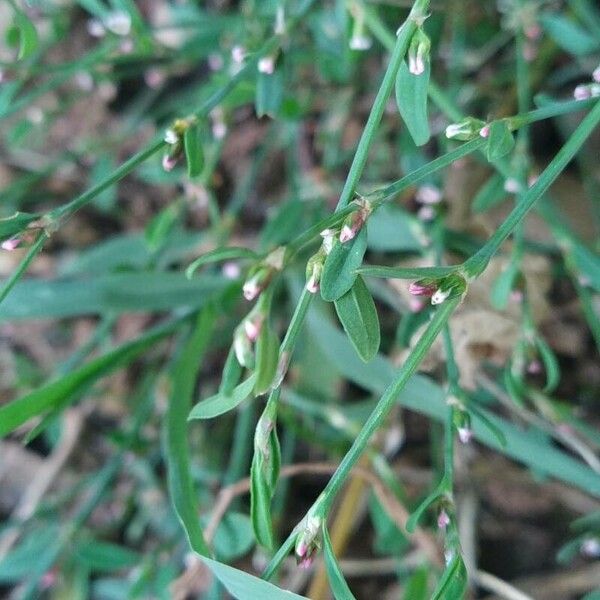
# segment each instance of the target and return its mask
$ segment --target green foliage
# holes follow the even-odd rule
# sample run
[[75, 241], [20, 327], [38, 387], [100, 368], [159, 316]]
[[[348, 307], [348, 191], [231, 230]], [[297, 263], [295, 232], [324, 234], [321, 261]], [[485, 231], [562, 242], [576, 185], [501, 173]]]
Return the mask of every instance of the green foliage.
[[[13, 472], [33, 481], [0, 529], [0, 582], [24, 598], [170, 598], [201, 565], [206, 600], [228, 593], [243, 600], [303, 598], [268, 582], [294, 548], [299, 566], [308, 567], [320, 551], [335, 600], [354, 598], [331, 544], [326, 523], [354, 531], [333, 508], [353, 487], [346, 484], [358, 466], [377, 480], [367, 520], [349, 541], [398, 562], [394, 573], [375, 582], [352, 577], [354, 593], [383, 595], [389, 582], [411, 599], [464, 599], [468, 582], [453, 502], [465, 479], [454, 477], [458, 436], [484, 464], [497, 453], [521, 465], [522, 476], [504, 479], [511, 466], [474, 476], [471, 485], [484, 487], [491, 476], [507, 486], [531, 472], [536, 493], [551, 494], [544, 477], [600, 498], [592, 343], [600, 344], [597, 298], [600, 286], [596, 206], [596, 158], [590, 137], [599, 125], [600, 12], [590, 0], [561, 3], [505, 2], [477, 12], [422, 0], [406, 3], [283, 1], [223, 3], [81, 0], [63, 5], [8, 0], [3, 35], [8, 47], [0, 73], [2, 169], [0, 320], [2, 324], [0, 435], [11, 448], [20, 442], [42, 467], [32, 476], [26, 460], [0, 472], [10, 502]], [[426, 539], [415, 527], [432, 528], [429, 510], [441, 519], [435, 538], [449, 560], [443, 572], [426, 561], [410, 573], [411, 549]], [[592, 514], [578, 523], [557, 558], [571, 562], [599, 532]], [[402, 463], [430, 469], [433, 482], [418, 480], [408, 495], [396, 457], [407, 423], [418, 423], [402, 450]], [[494, 320], [496, 310], [512, 325], [506, 340], [479, 336], [470, 319]], [[480, 276], [500, 251], [510, 260], [493, 284]], [[525, 226], [533, 209], [546, 221], [550, 234]], [[550, 267], [540, 280], [531, 275], [534, 254]], [[262, 578], [229, 565], [237, 560], [247, 571], [268, 557]], [[540, 310], [538, 288], [543, 277], [550, 319]], [[396, 502], [413, 509], [404, 532]], [[559, 336], [565, 326], [581, 348], [566, 350], [572, 336]], [[435, 368], [418, 374], [427, 355]], [[289, 566], [284, 581], [300, 581]], [[183, 566], [189, 550], [199, 563]], [[554, 132], [541, 148], [541, 131]]]

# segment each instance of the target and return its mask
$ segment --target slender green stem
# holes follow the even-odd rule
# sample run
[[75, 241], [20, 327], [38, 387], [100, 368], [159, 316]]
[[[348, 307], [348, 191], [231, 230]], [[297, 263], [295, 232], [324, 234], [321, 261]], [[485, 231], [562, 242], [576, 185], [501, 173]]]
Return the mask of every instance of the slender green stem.
[[[329, 511], [338, 493], [355, 465], [367, 447], [370, 439], [375, 432], [382, 424], [397, 400], [398, 395], [415, 371], [453, 312], [460, 302], [460, 298], [452, 298], [443, 303], [437, 310], [428, 326], [421, 336], [410, 354], [398, 372], [395, 379], [388, 387], [364, 425], [319, 498], [309, 512], [323, 516]], [[281, 548], [274, 557], [262, 577], [269, 578], [275, 573], [279, 565], [293, 544], [296, 531], [293, 531], [282, 547], [287, 549], [284, 553]]]
[[369, 148], [385, 110], [386, 105], [394, 86], [397, 72], [404, 58], [411, 40], [417, 28], [417, 22], [426, 16], [429, 5], [429, 0], [416, 0], [408, 17], [398, 32], [396, 42], [386, 71], [358, 145], [350, 170], [337, 205], [338, 209], [345, 207], [352, 199], [356, 187], [364, 169], [368, 155]]
[[17, 282], [29, 266], [33, 260], [42, 249], [45, 242], [48, 238], [47, 232], [43, 231], [39, 233], [39, 234], [35, 242], [29, 249], [27, 253], [15, 271], [12, 273], [0, 292], [0, 303], [2, 303]]
[[464, 270], [468, 277], [476, 277], [484, 271], [491, 258], [535, 204], [544, 194], [559, 175], [566, 167], [594, 129], [600, 122], [600, 101], [597, 101], [594, 107], [583, 120], [547, 167], [542, 173], [534, 185], [525, 192], [521, 200], [484, 246], [473, 256], [464, 263]]

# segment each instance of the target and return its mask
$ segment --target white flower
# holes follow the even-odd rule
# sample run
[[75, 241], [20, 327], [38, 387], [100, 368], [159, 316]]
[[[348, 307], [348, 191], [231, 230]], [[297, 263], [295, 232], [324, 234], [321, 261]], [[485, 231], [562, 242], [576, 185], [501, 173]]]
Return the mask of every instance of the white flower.
[[349, 45], [350, 49], [360, 51], [364, 51], [369, 49], [372, 45], [372, 41], [369, 37], [362, 35], [353, 35], [349, 41]]
[[116, 35], [125, 36], [129, 34], [131, 30], [131, 16], [127, 13], [123, 11], [113, 11], [107, 15], [104, 21], [106, 28]]
[[438, 288], [432, 296], [431, 299], [431, 305], [437, 305], [442, 303], [449, 297], [451, 290], [449, 289], [444, 291]]
[[173, 145], [178, 143], [179, 141], [179, 137], [177, 133], [172, 128], [168, 128], [165, 132], [164, 141], [168, 144]]
[[257, 68], [260, 73], [271, 75], [274, 71], [275, 65], [275, 61], [273, 56], [267, 56], [261, 58], [258, 62]]

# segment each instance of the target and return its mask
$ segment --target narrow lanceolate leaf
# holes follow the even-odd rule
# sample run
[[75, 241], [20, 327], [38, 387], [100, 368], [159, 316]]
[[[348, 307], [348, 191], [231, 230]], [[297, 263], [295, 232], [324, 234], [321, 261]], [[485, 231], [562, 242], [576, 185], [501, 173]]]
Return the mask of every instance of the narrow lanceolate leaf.
[[278, 113], [283, 100], [284, 90], [284, 86], [283, 73], [281, 69], [276, 69], [272, 74], [264, 73], [259, 73], [256, 85], [256, 90], [255, 107], [257, 116], [261, 117], [266, 115], [274, 118]]
[[177, 320], [158, 327], [148, 332], [136, 340], [126, 343], [103, 355], [89, 362], [80, 368], [25, 395], [5, 405], [0, 408], [0, 438], [13, 431], [35, 416], [41, 415], [59, 405], [64, 406], [74, 401], [99, 379], [120, 367], [126, 365], [148, 349], [155, 345], [157, 341], [170, 334], [180, 325], [181, 320]]
[[456, 554], [444, 572], [433, 595], [431, 600], [463, 600], [467, 587], [467, 572], [463, 561], [460, 555]]
[[395, 279], [416, 279], [444, 277], [457, 271], [458, 267], [451, 266], [429, 267], [393, 267], [373, 265], [365, 265], [356, 269], [360, 274], [371, 277], [377, 277]]
[[188, 417], [188, 420], [197, 419], [210, 419], [225, 413], [235, 408], [251, 394], [255, 383], [256, 375], [252, 374], [249, 378], [245, 380], [234, 388], [230, 393], [219, 393], [207, 399], [201, 401], [193, 407]]
[[232, 596], [238, 600], [308, 600], [304, 597], [282, 589], [270, 583], [252, 575], [219, 562], [203, 557], [202, 560]]
[[345, 579], [337, 562], [327, 528], [323, 525], [323, 550], [327, 574], [332, 592], [335, 600], [355, 600], [355, 597], [352, 593]]
[[203, 265], [230, 260], [249, 259], [255, 260], [259, 258], [259, 255], [253, 251], [249, 249], [241, 247], [226, 247], [222, 248], [218, 248], [206, 253], [195, 260], [186, 268], [186, 276], [190, 279], [197, 269]]
[[430, 63], [426, 60], [425, 71], [419, 75], [415, 75], [410, 72], [404, 61], [399, 68], [396, 80], [396, 99], [400, 114], [410, 133], [416, 145], [420, 146], [426, 143], [430, 137], [430, 132], [427, 109], [428, 90], [430, 75]]
[[516, 263], [511, 261], [505, 270], [503, 270], [493, 283], [490, 296], [491, 303], [493, 307], [499, 310], [505, 309], [508, 303], [509, 298], [518, 274], [518, 267]]
[[377, 354], [380, 343], [380, 327], [376, 308], [372, 297], [363, 279], [359, 276], [350, 290], [340, 298], [335, 301], [335, 307], [338, 317], [352, 344], [363, 361], [368, 362]]
[[184, 137], [184, 147], [186, 158], [188, 174], [189, 177], [196, 177], [201, 174], [204, 163], [204, 156], [198, 128], [197, 124], [192, 124], [185, 130]]
[[32, 22], [25, 13], [18, 10], [15, 14], [12, 28], [8, 31], [7, 36], [9, 43], [18, 47], [18, 60], [26, 59], [34, 53], [37, 49], [39, 44], [37, 30]]
[[487, 159], [491, 162], [495, 161], [505, 156], [513, 149], [515, 142], [513, 135], [509, 128], [505, 120], [499, 120], [491, 123], [489, 131], [489, 135], [487, 149]]
[[190, 468], [189, 451], [187, 443], [187, 419], [199, 367], [202, 363], [202, 356], [206, 350], [214, 328], [216, 317], [214, 308], [210, 305], [200, 312], [193, 332], [172, 367], [171, 382], [171, 393], [165, 420], [165, 448], [167, 464], [169, 494], [178, 517], [188, 538], [189, 546], [196, 552], [203, 555], [210, 554], [201, 529], [198, 514], [198, 503]]
[[543, 363], [546, 374], [546, 384], [544, 388], [544, 392], [552, 392], [557, 386], [560, 381], [560, 368], [556, 356], [544, 339], [538, 336], [535, 341], [536, 346]]
[[256, 378], [254, 386], [254, 392], [258, 395], [263, 394], [269, 390], [275, 377], [279, 360], [279, 339], [268, 323], [265, 323], [262, 328], [257, 341], [256, 348], [256, 368], [255, 370]]
[[273, 532], [271, 512], [271, 500], [274, 494], [279, 475], [281, 460], [281, 453], [276, 428], [277, 405], [279, 397], [279, 389], [272, 393], [260, 419], [257, 424], [254, 439], [254, 451], [251, 469], [251, 519], [256, 538], [259, 544], [267, 548], [273, 548]]
[[588, 31], [567, 18], [555, 13], [551, 13], [547, 12], [542, 14], [539, 19], [540, 23], [546, 32], [558, 46], [573, 55], [578, 56], [582, 56], [592, 52], [600, 47], [600, 41]]
[[362, 227], [356, 237], [345, 243], [336, 243], [325, 261], [320, 285], [321, 297], [327, 301], [333, 301], [339, 298], [351, 288], [357, 277], [356, 269], [361, 266], [367, 245], [367, 234], [366, 227]]
[[474, 212], [479, 213], [484, 212], [501, 202], [505, 198], [507, 193], [504, 189], [504, 178], [501, 174], [497, 173], [489, 178], [480, 188], [473, 199], [471, 207]]
[[22, 231], [33, 221], [38, 218], [38, 215], [21, 212], [17, 212], [11, 216], [0, 219], [0, 240], [4, 240], [16, 235]]
[[219, 389], [219, 393], [228, 396], [239, 382], [242, 374], [242, 367], [237, 359], [233, 345], [231, 347], [224, 365]]

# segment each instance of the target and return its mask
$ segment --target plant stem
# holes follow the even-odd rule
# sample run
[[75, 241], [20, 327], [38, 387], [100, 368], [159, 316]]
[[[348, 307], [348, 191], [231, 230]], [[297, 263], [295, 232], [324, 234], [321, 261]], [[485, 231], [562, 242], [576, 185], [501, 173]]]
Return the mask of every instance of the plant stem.
[[26, 255], [17, 268], [11, 275], [0, 292], [0, 303], [2, 303], [17, 282], [29, 266], [33, 260], [41, 250], [45, 242], [48, 238], [47, 232], [43, 231], [39, 233], [39, 234], [35, 242], [29, 249]]
[[364, 169], [368, 155], [368, 151], [384, 112], [387, 102], [394, 87], [397, 72], [404, 58], [411, 40], [417, 28], [417, 22], [426, 16], [429, 5], [429, 0], [416, 0], [408, 17], [399, 30], [394, 48], [382, 82], [375, 99], [366, 124], [357, 147], [356, 152], [340, 197], [338, 202], [337, 209], [347, 206], [352, 199], [356, 187]]
[[[355, 465], [367, 447], [370, 439], [375, 432], [382, 424], [397, 400], [398, 395], [415, 371], [453, 312], [460, 302], [460, 298], [452, 298], [443, 303], [437, 310], [428, 326], [421, 336], [410, 354], [400, 369], [395, 379], [388, 387], [364, 425], [322, 493], [309, 511], [312, 514], [323, 516], [329, 511], [338, 493]], [[266, 579], [270, 578], [275, 572], [294, 542], [296, 530], [294, 530], [269, 564], [263, 575]], [[282, 548], [288, 549], [283, 553]]]
[[471, 278], [477, 277], [484, 271], [491, 258], [497, 251], [501, 245], [510, 235], [534, 205], [544, 194], [559, 175], [566, 167], [594, 129], [600, 122], [600, 101], [597, 101], [594, 107], [583, 120], [539, 177], [535, 184], [524, 193], [521, 200], [514, 208], [508, 216], [484, 246], [473, 256], [464, 263], [464, 273]]

